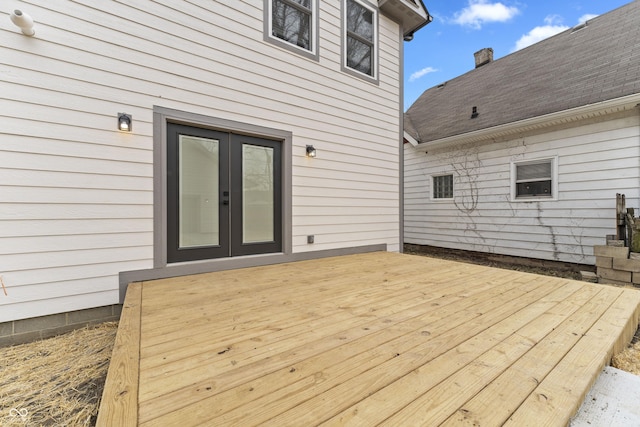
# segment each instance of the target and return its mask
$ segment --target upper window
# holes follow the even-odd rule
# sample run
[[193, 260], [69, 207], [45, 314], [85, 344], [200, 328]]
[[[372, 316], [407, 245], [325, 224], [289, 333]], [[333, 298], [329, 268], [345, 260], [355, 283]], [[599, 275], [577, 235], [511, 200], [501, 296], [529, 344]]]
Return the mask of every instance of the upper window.
[[448, 174], [450, 175], [434, 176], [432, 177], [433, 199], [453, 199], [453, 174]]
[[359, 74], [366, 77], [376, 78], [377, 58], [377, 10], [360, 0], [344, 0], [344, 6], [343, 23], [344, 65], [345, 69], [356, 71]]
[[554, 159], [544, 159], [540, 160], [517, 163], [513, 163], [513, 174], [515, 177], [513, 192], [516, 199], [547, 198], [555, 198]]
[[317, 60], [317, 4], [318, 0], [265, 0], [265, 38], [270, 41], [311, 57]]

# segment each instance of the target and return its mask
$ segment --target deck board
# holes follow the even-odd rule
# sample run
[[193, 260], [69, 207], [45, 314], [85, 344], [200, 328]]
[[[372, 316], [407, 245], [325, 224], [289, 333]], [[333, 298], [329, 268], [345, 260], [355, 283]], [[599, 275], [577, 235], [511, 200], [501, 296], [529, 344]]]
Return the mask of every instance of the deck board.
[[[140, 346], [118, 346], [113, 359], [133, 361], [138, 378], [129, 378], [131, 390], [137, 390], [137, 424], [143, 426], [250, 425], [485, 425], [566, 425], [603, 366], [630, 341], [640, 316], [640, 291], [422, 257], [380, 252], [205, 274], [146, 282], [140, 285], [139, 332], [131, 331], [125, 318], [119, 330]], [[101, 407], [118, 400], [121, 362], [111, 365]], [[113, 410], [97, 425], [136, 425], [130, 422], [114, 423]]]

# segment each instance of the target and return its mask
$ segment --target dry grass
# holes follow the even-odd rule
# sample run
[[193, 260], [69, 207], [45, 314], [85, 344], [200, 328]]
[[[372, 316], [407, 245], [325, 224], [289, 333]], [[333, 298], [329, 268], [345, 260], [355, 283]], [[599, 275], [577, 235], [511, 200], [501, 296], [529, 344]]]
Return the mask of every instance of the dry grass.
[[0, 349], [0, 426], [95, 426], [95, 421], [117, 329], [117, 323], [112, 322], [77, 330], [49, 339]]
[[612, 366], [617, 368], [640, 376], [640, 326], [630, 346], [622, 352], [614, 356], [612, 360]]

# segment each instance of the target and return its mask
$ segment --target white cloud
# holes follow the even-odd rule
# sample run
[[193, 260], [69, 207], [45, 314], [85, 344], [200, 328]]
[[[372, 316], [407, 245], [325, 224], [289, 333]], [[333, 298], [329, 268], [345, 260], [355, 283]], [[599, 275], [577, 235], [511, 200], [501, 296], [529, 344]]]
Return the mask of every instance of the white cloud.
[[562, 18], [557, 15], [549, 15], [544, 19], [545, 25], [539, 26], [534, 28], [528, 33], [523, 35], [517, 42], [512, 52], [520, 50], [559, 33], [569, 29], [569, 27], [562, 24]]
[[598, 16], [600, 16], [596, 14], [585, 14], [578, 19], [578, 24], [580, 24], [588, 21]]
[[409, 78], [409, 82], [412, 82], [428, 74], [433, 73], [438, 71], [438, 70], [432, 67], [426, 67], [422, 69], [415, 72], [411, 74]]
[[549, 15], [544, 18], [544, 22], [547, 26], [560, 25], [563, 23], [563, 18], [559, 15]]
[[[513, 52], [527, 47], [547, 38], [571, 28], [562, 24], [562, 17], [555, 15], [549, 15], [544, 19], [545, 25], [533, 28], [530, 32], [524, 35], [517, 41], [515, 46], [512, 51]], [[577, 24], [580, 24], [588, 21], [598, 16], [597, 14], [586, 14], [579, 17]]]
[[508, 21], [521, 12], [518, 8], [507, 6], [500, 2], [491, 3], [487, 0], [469, 0], [467, 7], [454, 14], [453, 22], [463, 26], [468, 26], [479, 30], [483, 24], [493, 22], [504, 22]]

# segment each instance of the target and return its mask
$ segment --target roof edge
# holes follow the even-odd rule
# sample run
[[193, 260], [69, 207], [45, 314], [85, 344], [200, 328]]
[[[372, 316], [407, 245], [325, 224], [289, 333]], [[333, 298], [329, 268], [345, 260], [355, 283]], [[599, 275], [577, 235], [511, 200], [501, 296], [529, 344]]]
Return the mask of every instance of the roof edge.
[[557, 112], [522, 120], [462, 134], [455, 135], [427, 142], [419, 142], [420, 146], [433, 148], [445, 146], [454, 143], [464, 143], [481, 141], [489, 137], [506, 136], [521, 132], [544, 128], [594, 117], [601, 115], [624, 111], [634, 108], [640, 107], [640, 93], [635, 94]]
[[377, 0], [378, 6], [382, 12], [398, 22], [402, 25], [402, 32], [406, 42], [413, 38], [413, 34], [433, 20], [422, 0]]
[[413, 146], [416, 147], [420, 144], [413, 136], [406, 131], [404, 131], [404, 139], [408, 142]]

